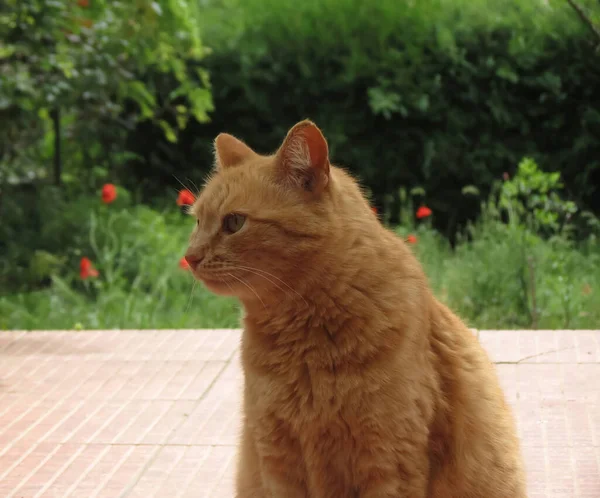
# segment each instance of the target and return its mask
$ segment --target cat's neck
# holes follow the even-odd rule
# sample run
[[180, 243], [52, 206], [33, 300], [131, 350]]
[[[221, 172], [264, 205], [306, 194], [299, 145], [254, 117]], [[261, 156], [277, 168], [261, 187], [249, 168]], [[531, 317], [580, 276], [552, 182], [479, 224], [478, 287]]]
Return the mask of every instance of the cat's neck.
[[392, 235], [382, 231], [378, 234], [367, 234], [368, 237], [379, 236], [374, 240], [351, 240], [344, 249], [322, 254], [305, 271], [304, 276], [285, 289], [244, 302], [245, 314], [245, 327], [249, 334], [285, 338], [295, 341], [322, 339], [325, 343], [338, 344], [346, 336], [368, 329], [375, 330], [385, 333], [397, 316], [418, 307], [421, 296], [428, 293], [426, 282], [420, 267], [408, 249]]

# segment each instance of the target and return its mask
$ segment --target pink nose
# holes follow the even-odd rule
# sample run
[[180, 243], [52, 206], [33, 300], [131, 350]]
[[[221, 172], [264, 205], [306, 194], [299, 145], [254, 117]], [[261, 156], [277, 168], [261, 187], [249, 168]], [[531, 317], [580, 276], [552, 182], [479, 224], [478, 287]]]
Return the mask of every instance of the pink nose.
[[203, 258], [204, 257], [193, 254], [186, 254], [185, 256], [185, 260], [187, 261], [191, 268], [195, 270], [197, 267], [201, 262]]

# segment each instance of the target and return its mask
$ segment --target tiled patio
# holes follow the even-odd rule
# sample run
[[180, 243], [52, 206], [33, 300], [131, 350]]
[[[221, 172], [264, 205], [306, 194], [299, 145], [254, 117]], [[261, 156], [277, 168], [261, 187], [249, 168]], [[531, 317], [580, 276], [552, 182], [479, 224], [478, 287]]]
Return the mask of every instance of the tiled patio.
[[[238, 427], [241, 378], [238, 355], [239, 332], [231, 330], [184, 330], [178, 331], [24, 332], [0, 332], [0, 498], [4, 498], [181, 497], [234, 497], [232, 488]], [[508, 397], [516, 410], [529, 476], [530, 497], [600, 497], [600, 331], [480, 331], [480, 339], [493, 356]]]

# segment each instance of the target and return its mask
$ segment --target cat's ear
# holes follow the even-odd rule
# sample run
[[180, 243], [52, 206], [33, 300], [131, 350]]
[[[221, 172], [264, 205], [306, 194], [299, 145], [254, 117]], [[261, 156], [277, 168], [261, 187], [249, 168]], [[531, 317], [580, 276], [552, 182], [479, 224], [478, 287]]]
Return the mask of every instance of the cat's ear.
[[276, 155], [280, 172], [285, 180], [307, 191], [318, 193], [322, 192], [327, 186], [329, 182], [330, 166], [327, 142], [320, 130], [315, 124], [307, 119], [293, 126]]
[[215, 159], [217, 169], [226, 168], [237, 165], [252, 157], [257, 156], [257, 154], [249, 147], [240, 140], [229, 134], [225, 133], [221, 133], [216, 138], [214, 143]]

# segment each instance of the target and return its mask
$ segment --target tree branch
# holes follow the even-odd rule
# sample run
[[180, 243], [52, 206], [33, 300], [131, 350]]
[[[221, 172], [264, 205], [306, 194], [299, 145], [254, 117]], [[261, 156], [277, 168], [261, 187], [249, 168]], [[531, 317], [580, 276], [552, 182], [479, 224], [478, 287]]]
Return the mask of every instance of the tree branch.
[[62, 182], [62, 168], [61, 145], [61, 128], [60, 109], [57, 107], [52, 109], [50, 113], [53, 124], [54, 136], [54, 181], [55, 185], [60, 187]]
[[586, 24], [591, 31], [600, 43], [600, 30], [593, 22], [586, 13], [582, 7], [573, 0], [566, 0], [569, 4], [576, 12], [584, 24]]

